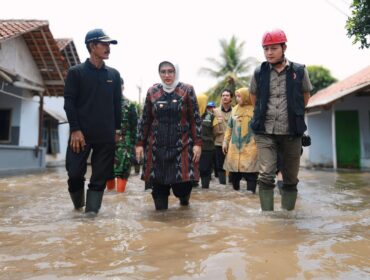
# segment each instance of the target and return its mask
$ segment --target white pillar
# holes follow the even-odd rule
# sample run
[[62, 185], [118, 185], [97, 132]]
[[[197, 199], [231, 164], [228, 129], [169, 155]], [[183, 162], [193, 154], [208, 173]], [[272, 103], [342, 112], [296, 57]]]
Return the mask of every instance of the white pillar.
[[336, 121], [335, 116], [335, 105], [333, 104], [331, 108], [331, 119], [332, 133], [331, 131], [332, 139], [332, 151], [333, 157], [332, 155], [333, 161], [333, 169], [336, 170], [337, 168], [337, 162], [336, 145], [336, 130], [335, 125]]

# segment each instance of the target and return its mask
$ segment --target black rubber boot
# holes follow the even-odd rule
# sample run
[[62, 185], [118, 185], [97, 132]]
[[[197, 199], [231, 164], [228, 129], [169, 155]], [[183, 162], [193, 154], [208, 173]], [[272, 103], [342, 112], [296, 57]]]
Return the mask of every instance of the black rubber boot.
[[232, 179], [232, 183], [233, 189], [237, 191], [240, 190], [240, 180], [238, 177], [237, 179], [235, 175], [233, 175], [231, 179]]
[[145, 190], [152, 189], [153, 187], [151, 183], [149, 182], [145, 182]]
[[182, 197], [179, 197], [181, 207], [182, 206], [188, 206], [189, 204], [190, 195]]
[[218, 171], [218, 173], [219, 183], [223, 185], [226, 185], [226, 175], [225, 171]]
[[99, 191], [87, 190], [86, 206], [85, 211], [87, 213], [93, 213], [98, 214], [99, 211], [102, 203], [102, 199], [103, 197], [104, 191]]
[[251, 191], [254, 195], [256, 191], [257, 181], [247, 181], [247, 191]]
[[274, 193], [273, 189], [261, 189], [261, 185], [259, 188], [259, 191], [260, 203], [262, 211], [273, 211], [274, 209]]
[[156, 210], [167, 210], [168, 208], [168, 196], [162, 196], [154, 197], [153, 195], [153, 199], [155, 206]]
[[84, 189], [81, 189], [76, 192], [72, 193], [70, 193], [70, 196], [73, 203], [75, 209], [78, 210], [85, 206], [85, 194]]
[[207, 177], [201, 177], [201, 182], [202, 188], [206, 188], [207, 189], [209, 188], [210, 180], [211, 179], [210, 176], [205, 176]]

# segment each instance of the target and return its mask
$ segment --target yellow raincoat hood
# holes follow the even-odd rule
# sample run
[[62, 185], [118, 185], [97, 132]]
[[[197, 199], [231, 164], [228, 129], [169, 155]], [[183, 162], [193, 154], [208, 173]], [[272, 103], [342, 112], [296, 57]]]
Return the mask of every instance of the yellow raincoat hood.
[[199, 110], [200, 116], [201, 116], [205, 113], [208, 99], [208, 96], [204, 94], [199, 94], [198, 96], [197, 94], [197, 99]]

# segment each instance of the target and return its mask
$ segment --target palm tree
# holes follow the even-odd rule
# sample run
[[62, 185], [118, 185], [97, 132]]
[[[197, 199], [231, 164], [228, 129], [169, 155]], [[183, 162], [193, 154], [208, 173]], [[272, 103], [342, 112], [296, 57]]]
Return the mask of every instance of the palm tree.
[[233, 93], [238, 88], [248, 86], [250, 79], [250, 72], [258, 63], [256, 58], [250, 57], [243, 59], [243, 49], [245, 42], [243, 41], [239, 44], [237, 37], [232, 36], [229, 42], [223, 38], [219, 41], [222, 50], [220, 54], [221, 58], [220, 60], [213, 58], [207, 58], [207, 61], [214, 65], [214, 69], [205, 67], [200, 69], [200, 73], [206, 74], [217, 79], [218, 83], [207, 91], [210, 100], [218, 100], [220, 91], [225, 88], [230, 89]]

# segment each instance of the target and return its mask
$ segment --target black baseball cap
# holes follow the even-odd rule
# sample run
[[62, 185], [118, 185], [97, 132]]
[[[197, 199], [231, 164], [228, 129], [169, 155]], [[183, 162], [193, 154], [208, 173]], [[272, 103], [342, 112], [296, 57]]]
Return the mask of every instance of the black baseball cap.
[[91, 42], [104, 42], [112, 44], [117, 44], [117, 40], [115, 40], [111, 38], [101, 29], [94, 29], [87, 32], [87, 33], [85, 37], [85, 44], [87, 44]]

